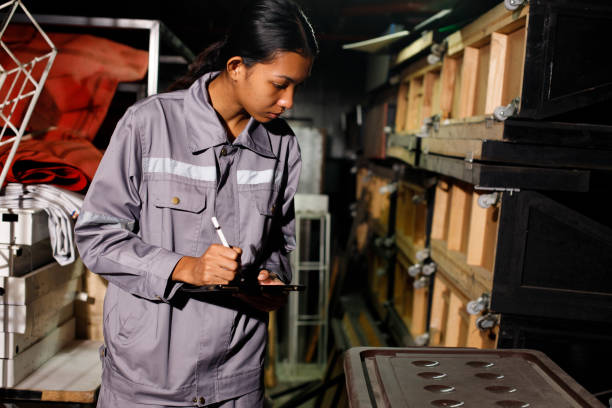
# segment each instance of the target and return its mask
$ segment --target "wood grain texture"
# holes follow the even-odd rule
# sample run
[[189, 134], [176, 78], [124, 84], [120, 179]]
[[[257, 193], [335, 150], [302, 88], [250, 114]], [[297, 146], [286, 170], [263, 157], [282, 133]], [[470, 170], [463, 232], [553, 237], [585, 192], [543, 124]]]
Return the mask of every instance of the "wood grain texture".
[[492, 33], [490, 49], [491, 51], [488, 73], [488, 84], [486, 92], [486, 101], [484, 113], [488, 114], [492, 114], [497, 106], [501, 106], [504, 102], [504, 96], [506, 92], [506, 69], [509, 63], [508, 35], [497, 33]]
[[449, 216], [447, 245], [449, 250], [465, 253], [467, 246], [467, 238], [469, 226], [471, 209], [471, 197], [472, 193], [471, 188], [467, 185], [456, 183], [451, 186], [451, 192]]
[[420, 128], [420, 122], [423, 100], [423, 85], [424, 79], [422, 76], [413, 78], [410, 82], [406, 124], [405, 130], [411, 132], [418, 131]]
[[449, 281], [470, 299], [476, 299], [484, 293], [491, 293], [493, 286], [493, 277], [490, 271], [484, 268], [467, 264], [465, 255], [459, 252], [453, 251], [449, 251], [444, 241], [431, 239], [431, 257], [437, 264], [439, 270], [443, 270], [448, 281]]
[[432, 346], [441, 345], [444, 343], [444, 332], [448, 314], [448, 302], [449, 290], [446, 281], [442, 278], [440, 274], [435, 274], [434, 290], [431, 309], [430, 330], [430, 343]]
[[410, 332], [413, 338], [414, 338], [423, 334], [427, 331], [426, 325], [427, 321], [428, 303], [429, 291], [428, 287], [417, 289], [413, 287], [413, 293], [412, 316], [410, 327]]
[[420, 124], [422, 124], [425, 118], [430, 117], [433, 113], [434, 93], [436, 84], [439, 80], [440, 75], [438, 71], [431, 71], [426, 73], [424, 77], [423, 88], [423, 97], [422, 108], [420, 118]]
[[464, 51], [461, 76], [461, 82], [459, 102], [459, 113], [458, 117], [462, 118], [475, 115], [477, 85], [479, 62], [479, 56], [480, 52], [478, 48], [472, 47], [466, 47]]
[[0, 277], [0, 287], [4, 287], [4, 292], [0, 297], [0, 304], [21, 305], [26, 305], [57, 288], [61, 285], [84, 274], [85, 268], [79, 257], [75, 262], [69, 265], [62, 266], [54, 262], [37, 269], [23, 276], [17, 277]]
[[502, 2], [500, 4], [481, 16], [473, 22], [456, 32], [447, 37], [448, 46], [447, 55], [451, 56], [461, 52], [465, 48], [481, 42], [494, 32], [498, 32], [507, 33], [516, 30], [520, 25], [525, 25], [524, 21], [529, 12], [529, 5], [523, 7], [518, 13], [514, 13], [507, 10]]
[[462, 347], [462, 340], [464, 329], [464, 324], [461, 317], [461, 310], [464, 306], [465, 303], [456, 291], [451, 289], [449, 295], [449, 299], [448, 314], [446, 324], [446, 334], [444, 344], [445, 347]]
[[406, 115], [406, 111], [408, 102], [408, 94], [409, 84], [406, 82], [401, 82], [399, 86], [396, 105], [395, 130], [395, 132], [401, 132], [405, 130]]
[[443, 61], [442, 71], [441, 72], [439, 97], [440, 105], [441, 119], [447, 119], [450, 117], [453, 105], [453, 96], [455, 88], [455, 84], [458, 73], [458, 58], [445, 57]]
[[474, 109], [472, 116], [484, 115], [488, 85], [488, 79], [491, 49], [490, 43], [479, 47], [478, 58], [478, 68], [476, 82], [476, 87]]
[[441, 179], [436, 186], [434, 205], [431, 238], [446, 241], [448, 232], [449, 207], [450, 201], [450, 187], [449, 183]]
[[4, 359], [0, 360], [0, 386], [5, 387], [13, 387], [31, 373], [41, 366], [66, 345], [75, 338], [75, 320], [71, 319], [51, 332], [46, 337], [12, 359]]
[[466, 257], [466, 261], [468, 265], [473, 265], [480, 266], [488, 270], [493, 276], [493, 271], [495, 256], [495, 252], [497, 241], [497, 235], [499, 223], [499, 207], [493, 206], [485, 209], [478, 205], [478, 198], [487, 193], [474, 192], [472, 200], [469, 234]]
[[84, 340], [72, 342], [60, 351], [34, 372], [13, 388], [20, 390], [37, 390], [42, 392], [41, 401], [85, 403], [94, 403], [95, 395], [101, 384], [102, 366], [100, 360], [99, 348], [103, 343], [96, 341]]

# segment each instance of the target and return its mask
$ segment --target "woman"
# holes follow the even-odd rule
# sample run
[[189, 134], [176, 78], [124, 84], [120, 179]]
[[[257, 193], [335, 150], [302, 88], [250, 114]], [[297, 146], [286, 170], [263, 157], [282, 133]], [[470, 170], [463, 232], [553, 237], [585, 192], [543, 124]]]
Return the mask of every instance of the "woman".
[[[132, 106], [119, 122], [88, 193], [76, 229], [78, 247], [86, 266], [109, 281], [104, 307], [103, 378], [98, 407], [184, 406], [257, 407], [263, 404], [262, 368], [267, 330], [267, 311], [280, 307], [286, 301], [283, 296], [208, 294], [195, 295], [184, 290], [183, 285], [227, 284], [240, 273], [258, 279], [261, 285], [291, 281], [288, 253], [295, 247], [293, 202], [300, 171], [300, 154], [296, 138], [278, 116], [292, 107], [295, 89], [309, 74], [318, 47], [311, 26], [301, 10], [289, 0], [258, 0], [247, 5], [224, 40], [206, 50], [180, 84], [190, 88], [151, 97]], [[231, 247], [222, 246], [211, 221], [216, 216]]]

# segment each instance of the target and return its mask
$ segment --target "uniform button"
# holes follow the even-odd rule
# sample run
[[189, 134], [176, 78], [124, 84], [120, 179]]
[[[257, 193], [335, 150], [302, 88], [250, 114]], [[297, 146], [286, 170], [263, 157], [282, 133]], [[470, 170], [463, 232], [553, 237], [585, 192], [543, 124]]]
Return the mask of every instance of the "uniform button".
[[199, 399], [199, 403], [202, 404], [206, 403], [205, 402], [205, 398], [204, 397], [200, 397]]
[[271, 207], [271, 212], [274, 212], [276, 207], [277, 206], [273, 205]]
[[225, 147], [224, 146], [221, 150], [221, 156], [225, 156], [227, 155], [227, 151]]
[[180, 199], [179, 198], [175, 196], [175, 198], [174, 196], [171, 200], [172, 204], [176, 205], [180, 203]]
[[197, 397], [194, 397], [192, 401], [193, 403], [197, 403], [198, 400]]

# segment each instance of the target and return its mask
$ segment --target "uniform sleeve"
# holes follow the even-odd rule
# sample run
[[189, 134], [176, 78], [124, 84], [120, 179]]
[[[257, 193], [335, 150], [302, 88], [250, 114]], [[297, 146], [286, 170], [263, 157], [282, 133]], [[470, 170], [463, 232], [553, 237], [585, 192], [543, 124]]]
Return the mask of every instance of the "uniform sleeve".
[[268, 245], [267, 256], [262, 265], [262, 269], [265, 269], [278, 275], [281, 280], [285, 283], [290, 283], [292, 279], [292, 271], [289, 256], [296, 246], [295, 229], [294, 197], [298, 187], [301, 169], [301, 158], [300, 149], [296, 138], [294, 136], [293, 143], [290, 149], [285, 167], [287, 176], [284, 181], [284, 189], [281, 190], [283, 195], [280, 199], [282, 205], [280, 213], [269, 238]]
[[85, 264], [91, 271], [100, 275], [113, 284], [130, 293], [147, 299], [168, 301], [181, 285], [169, 279], [181, 255], [146, 243], [139, 237], [138, 232], [141, 210], [140, 185], [142, 178], [142, 149], [139, 131], [134, 119], [134, 112], [130, 109], [119, 122], [86, 196], [82, 210], [75, 227], [76, 242], [80, 254]]

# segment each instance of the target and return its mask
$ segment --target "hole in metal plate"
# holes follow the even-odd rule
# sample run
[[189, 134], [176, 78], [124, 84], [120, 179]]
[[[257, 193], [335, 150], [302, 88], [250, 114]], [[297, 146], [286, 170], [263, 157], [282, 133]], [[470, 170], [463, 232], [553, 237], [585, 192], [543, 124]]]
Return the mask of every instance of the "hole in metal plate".
[[440, 363], [436, 361], [424, 360], [416, 360], [418, 361], [413, 361], [412, 364], [419, 367], [432, 367], [440, 365], [438, 364]]
[[505, 376], [503, 374], [493, 373], [478, 373], [474, 375], [482, 379], [491, 380], [496, 380], [503, 379]]
[[423, 388], [431, 392], [440, 393], [449, 393], [455, 391], [455, 388], [451, 386], [445, 385], [440, 385], [436, 384], [438, 385], [428, 385]]
[[478, 361], [470, 361], [470, 362], [465, 363], [471, 367], [476, 368], [489, 368], [494, 366], [495, 364], [490, 362]]
[[434, 372], [422, 372], [417, 374], [419, 376], [426, 379], [433, 379], [435, 380], [444, 378], [448, 375], [444, 373]]
[[497, 401], [495, 405], [506, 408], [525, 408], [530, 407], [530, 404], [522, 401], [514, 400], [505, 400], [501, 401]]
[[430, 402], [431, 405], [437, 407], [449, 407], [453, 408], [456, 407], [460, 407], [464, 405], [464, 401], [450, 400], [445, 399], [441, 400], [435, 400]]
[[508, 386], [489, 386], [485, 387], [486, 390], [495, 393], [512, 393], [517, 391], [518, 390], [514, 387]]

